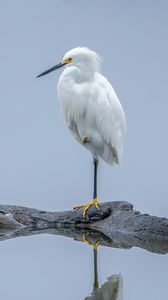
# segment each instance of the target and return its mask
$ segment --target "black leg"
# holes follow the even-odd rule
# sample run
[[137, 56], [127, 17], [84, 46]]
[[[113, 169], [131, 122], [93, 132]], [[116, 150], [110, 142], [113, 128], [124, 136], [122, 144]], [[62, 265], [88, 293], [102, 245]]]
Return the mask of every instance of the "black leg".
[[98, 163], [98, 159], [95, 159], [95, 157], [93, 161], [94, 163], [94, 186], [93, 199], [96, 199], [97, 197], [97, 175]]
[[97, 258], [97, 249], [93, 249], [94, 255], [94, 277], [93, 292], [95, 292], [98, 288], [99, 287], [98, 280], [98, 273]]

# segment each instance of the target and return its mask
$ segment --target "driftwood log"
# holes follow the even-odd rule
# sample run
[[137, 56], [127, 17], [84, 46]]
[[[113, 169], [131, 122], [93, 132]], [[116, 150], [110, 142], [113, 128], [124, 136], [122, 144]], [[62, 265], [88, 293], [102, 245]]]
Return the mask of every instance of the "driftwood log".
[[132, 204], [125, 202], [108, 202], [100, 204], [101, 212], [97, 211], [94, 207], [90, 208], [86, 220], [82, 216], [82, 209], [78, 209], [70, 211], [58, 212], [50, 212], [29, 208], [16, 206], [0, 205], [0, 240], [23, 236], [46, 233], [51, 234], [67, 236], [79, 241], [83, 241], [84, 235], [92, 243], [99, 241], [100, 245], [118, 248], [123, 248], [128, 249], [134, 246], [142, 248], [152, 252], [164, 254], [168, 252], [168, 219], [144, 214], [134, 210]]

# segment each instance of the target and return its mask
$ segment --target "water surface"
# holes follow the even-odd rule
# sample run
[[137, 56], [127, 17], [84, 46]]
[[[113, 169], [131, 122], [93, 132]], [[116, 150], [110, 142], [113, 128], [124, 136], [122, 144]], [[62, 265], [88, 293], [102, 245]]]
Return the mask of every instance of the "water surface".
[[[1, 270], [0, 274], [1, 290], [1, 295], [2, 299], [26, 299], [63, 299], [87, 299], [106, 300], [121, 299], [125, 300], [158, 299], [166, 299], [167, 295], [167, 274], [168, 264], [166, 255], [156, 254], [137, 248], [133, 248], [129, 250], [111, 248], [100, 246], [97, 251], [98, 284], [100, 289], [93, 295], [95, 281], [94, 260], [93, 246], [89, 246], [85, 243], [76, 241], [72, 239], [48, 234], [41, 234], [32, 236], [15, 238], [0, 242], [0, 249], [1, 253], [0, 260]], [[111, 294], [112, 291], [113, 298], [109, 298]], [[101, 297], [106, 294], [106, 298]], [[119, 287], [119, 295], [117, 295]]]

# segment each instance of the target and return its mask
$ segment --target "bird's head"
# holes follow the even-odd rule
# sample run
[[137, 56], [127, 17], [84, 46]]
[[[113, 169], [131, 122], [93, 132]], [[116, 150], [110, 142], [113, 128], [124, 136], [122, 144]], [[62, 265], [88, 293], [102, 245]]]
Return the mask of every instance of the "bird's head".
[[37, 78], [45, 75], [55, 70], [64, 66], [67, 67], [75, 66], [80, 69], [86, 70], [89, 72], [94, 72], [98, 71], [100, 62], [101, 60], [100, 56], [95, 52], [85, 47], [76, 47], [66, 52], [63, 58], [60, 63], [49, 69], [43, 72], [37, 76]]

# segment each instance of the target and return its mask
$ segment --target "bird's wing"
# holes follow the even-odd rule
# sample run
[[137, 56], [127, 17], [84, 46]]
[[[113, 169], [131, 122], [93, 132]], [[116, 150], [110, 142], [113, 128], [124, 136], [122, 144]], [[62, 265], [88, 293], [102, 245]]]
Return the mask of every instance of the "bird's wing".
[[96, 127], [104, 141], [106, 143], [111, 146], [111, 150], [113, 153], [113, 158], [116, 163], [119, 163], [122, 157], [123, 147], [123, 138], [125, 134], [126, 130], [126, 120], [125, 115], [120, 102], [113, 88], [106, 78], [99, 73], [96, 73], [96, 79], [98, 95], [97, 99], [96, 120]]
[[67, 123], [69, 129], [72, 134], [77, 141], [82, 144], [82, 141], [80, 136], [79, 135], [76, 123], [74, 123], [76, 122], [72, 120], [68, 120]]

